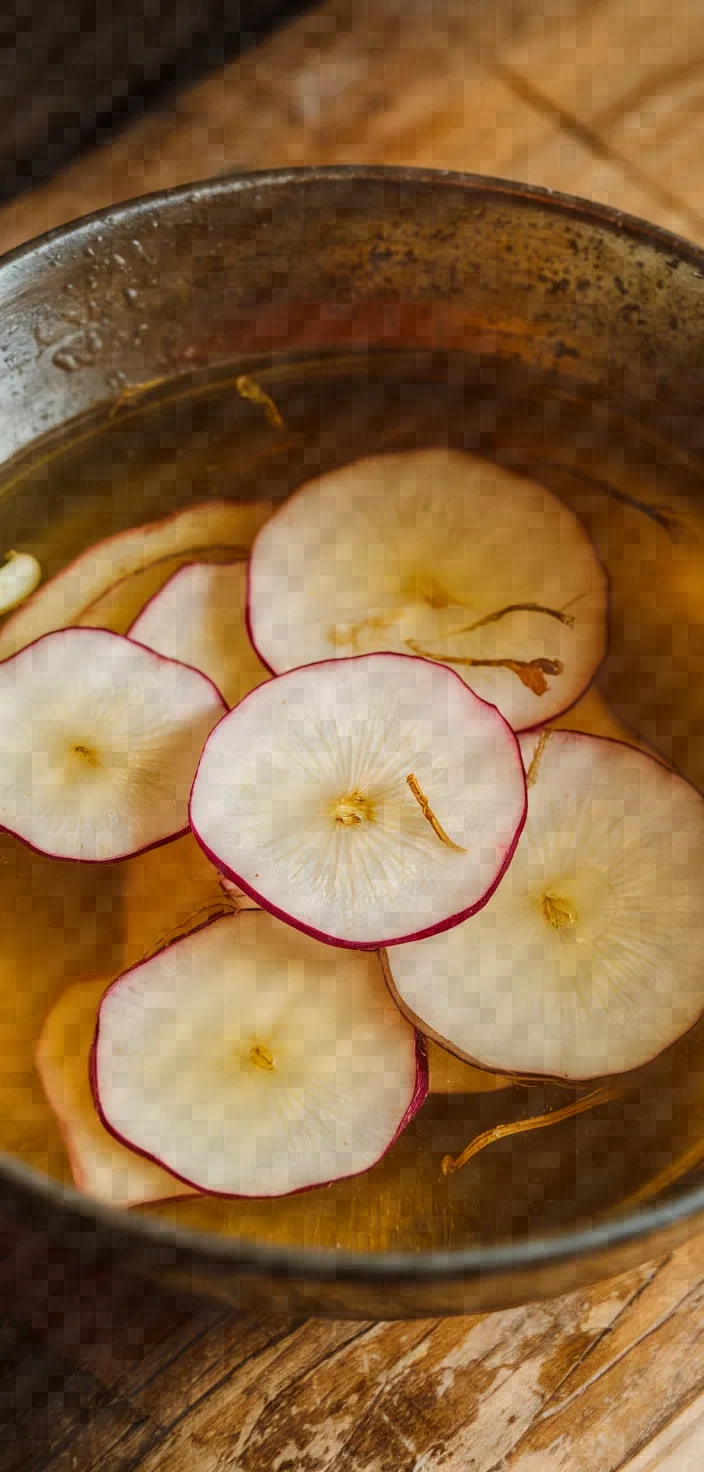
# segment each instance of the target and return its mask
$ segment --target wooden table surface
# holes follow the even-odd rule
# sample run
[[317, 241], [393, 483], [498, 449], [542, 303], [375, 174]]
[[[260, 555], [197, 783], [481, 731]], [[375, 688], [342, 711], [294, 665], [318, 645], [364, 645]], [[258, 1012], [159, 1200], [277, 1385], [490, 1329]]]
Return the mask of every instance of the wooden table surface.
[[[231, 1312], [46, 1259], [41, 1241], [6, 1240], [0, 1265], [0, 1472], [137, 1472], [515, 1472], [696, 1472], [704, 1466], [704, 1237], [666, 1259], [575, 1295], [487, 1317], [375, 1325], [243, 1319]], [[699, 0], [383, 0], [328, 0], [237, 62], [64, 171], [51, 185], [20, 199], [0, 214], [0, 250], [82, 213], [154, 189], [234, 170], [335, 162], [414, 164], [495, 174], [593, 197], [704, 242], [704, 18]]]

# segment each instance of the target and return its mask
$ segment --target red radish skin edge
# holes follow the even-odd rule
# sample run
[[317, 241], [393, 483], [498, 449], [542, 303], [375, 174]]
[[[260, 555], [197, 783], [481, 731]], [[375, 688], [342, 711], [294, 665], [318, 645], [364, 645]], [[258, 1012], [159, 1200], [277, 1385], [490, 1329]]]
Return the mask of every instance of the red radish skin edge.
[[[141, 615], [152, 602], [169, 584], [176, 575], [186, 567], [206, 565], [221, 566], [230, 566], [248, 562], [249, 554], [235, 544], [204, 544], [202, 548], [193, 547], [188, 550], [193, 553], [200, 551], [211, 554], [214, 549], [222, 550], [226, 546], [235, 555], [221, 562], [212, 560], [209, 556], [198, 559], [194, 556], [190, 561], [183, 564], [172, 572], [160, 588], [150, 595], [132, 621], [129, 627], [133, 627]], [[161, 562], [170, 561], [180, 553], [167, 554], [133, 573], [129, 573], [117, 579], [81, 610], [81, 617], [90, 614], [93, 609], [112, 593], [129, 582], [141, 572], [145, 572], [157, 566]], [[129, 630], [123, 637], [130, 637]]]
[[[595, 668], [591, 677], [573, 700], [565, 707], [551, 716], [545, 721], [539, 721], [529, 726], [520, 728], [516, 734], [525, 735], [537, 731], [566, 715], [587, 693], [593, 686], [605, 662], [610, 646], [612, 622], [611, 593], [611, 581], [608, 571], [604, 566], [594, 547], [591, 548], [604, 575], [606, 586], [606, 614], [605, 645], [601, 658]], [[625, 722], [630, 728], [631, 723]]]
[[[126, 861], [170, 843], [188, 834], [191, 830], [189, 820], [186, 826], [174, 833], [153, 841], [141, 848], [103, 859], [86, 859], [70, 855], [49, 854], [7, 826], [0, 824], [0, 832], [6, 832], [32, 852], [41, 857], [52, 859], [64, 863], [88, 864], [98, 866], [103, 866]], [[86, 629], [80, 626], [71, 625], [64, 629], [53, 630], [41, 636], [0, 662], [0, 669], [12, 660], [20, 657], [35, 645], [58, 634], [70, 633], [107, 633], [113, 638], [127, 639], [127, 635], [116, 635], [107, 630]], [[166, 663], [177, 664], [183, 663], [162, 655], [135, 640], [128, 641]], [[211, 679], [201, 671], [196, 671], [211, 687], [223, 707], [223, 716], [229, 713], [228, 709], [220, 692]], [[191, 665], [183, 667], [191, 669]]]
[[[573, 1075], [542, 1073], [519, 1070], [511, 1071], [483, 1061], [460, 1051], [456, 1046], [423, 1022], [397, 991], [391, 968], [382, 953], [389, 946], [382, 946], [380, 958], [385, 981], [392, 999], [410, 1025], [423, 1030], [428, 1038], [460, 1061], [485, 1072], [490, 1072], [509, 1079], [526, 1079], [537, 1084], [549, 1082], [578, 1087], [582, 1084], [611, 1080], [637, 1074], [676, 1043], [682, 1041], [702, 1020], [703, 1013], [683, 1032], [674, 1037], [662, 1048], [648, 1059], [618, 1073], [602, 1073]], [[557, 737], [564, 735], [590, 741], [597, 741], [621, 747], [655, 763], [691, 789], [703, 801], [704, 793], [677, 768], [657, 755], [614, 738], [578, 731], [557, 730], [553, 733]], [[541, 728], [532, 728], [519, 734], [527, 735]]]
[[[193, 793], [210, 735], [207, 739], [194, 779], [189, 802], [189, 818], [191, 831], [211, 864], [265, 910], [288, 925], [328, 945], [346, 949], [377, 950], [426, 938], [452, 928], [475, 915], [488, 903], [508, 869], [526, 822], [528, 807], [528, 794], [525, 777], [525, 770], [516, 733], [510, 727], [495, 705], [479, 696], [450, 668], [446, 667], [450, 675], [477, 701], [495, 712], [513, 739], [519, 769], [523, 777], [524, 801], [521, 818], [513, 838], [507, 849], [499, 871], [489, 889], [477, 903], [426, 929], [390, 939], [382, 938], [367, 942], [341, 940], [304, 924], [271, 903], [213, 852], [201, 837], [193, 822], [192, 813]], [[351, 663], [369, 656], [361, 655], [347, 659], [315, 661], [297, 669], [304, 670], [330, 664]], [[391, 657], [426, 664], [431, 663], [418, 656], [392, 654]], [[234, 709], [238, 709], [262, 687], [247, 694]], [[374, 651], [381, 656], [389, 651]], [[281, 677], [295, 672], [286, 670]]]
[[[278, 673], [263, 656], [255, 640], [252, 626], [251, 613], [251, 583], [252, 579], [251, 564], [251, 552], [248, 560], [246, 590], [244, 619], [246, 632], [253, 649], [262, 664], [275, 678]], [[253, 553], [256, 537], [252, 549]]]
[[[70, 1126], [63, 1116], [55, 1111], [58, 1124], [68, 1159], [74, 1186], [80, 1192], [93, 1202], [102, 1200], [86, 1187], [86, 1177], [78, 1163], [70, 1137]], [[192, 1191], [182, 1192], [175, 1190], [173, 1194], [161, 1196], [145, 1201], [125, 1201], [119, 1209], [124, 1210], [134, 1210], [140, 1206], [159, 1205], [193, 1199]], [[175, 1184], [182, 1184], [179, 1178], [174, 1177]]]
[[[44, 582], [15, 610], [14, 609], [2, 625], [3, 632], [12, 627], [16, 614], [25, 612], [37, 599], [37, 594], [43, 594], [45, 589], [59, 580], [67, 573], [74, 570], [98, 548], [109, 548], [111, 544], [123, 539], [127, 533], [138, 530], [146, 534], [166, 526], [186, 512], [195, 508], [219, 510], [236, 503], [224, 498], [201, 502], [190, 502], [172, 512], [167, 516], [145, 524], [139, 528], [129, 527], [120, 532], [115, 533], [92, 544]], [[116, 579], [104, 589], [105, 593], [132, 574], [128, 574]], [[105, 594], [101, 593], [89, 601], [81, 611], [85, 612]], [[155, 557], [154, 562], [163, 560]]]
[[[611, 579], [607, 568], [592, 541], [587, 528], [580, 517], [573, 512], [576, 520], [589, 539], [596, 562], [603, 575], [605, 582], [606, 609], [604, 647], [602, 654], [590, 678], [577, 695], [565, 706], [550, 716], [547, 724], [560, 718], [570, 710], [590, 689], [605, 661], [610, 645], [612, 619], [611, 598]], [[252, 562], [258, 539], [264, 528], [263, 526], [255, 536], [248, 559], [245, 613], [245, 626], [251, 644], [262, 664], [275, 676], [289, 671], [276, 671], [265, 658], [261, 652], [254, 637], [251, 616], [252, 592]], [[294, 497], [300, 494], [308, 483], [299, 487], [274, 511], [266, 524], [267, 529]], [[529, 726], [513, 728], [516, 734], [526, 734], [535, 730], [539, 730], [546, 722], [539, 720]], [[562, 506], [566, 505], [556, 493], [543, 486], [541, 482], [537, 482], [547, 494], [551, 496]], [[466, 681], [457, 676], [466, 687], [472, 689]], [[379, 650], [370, 652], [384, 653], [389, 651]], [[452, 674], [457, 672], [447, 665]], [[440, 660], [433, 660], [432, 663], [439, 664]], [[423, 932], [424, 935], [438, 932]], [[493, 702], [484, 701], [485, 705]], [[412, 938], [422, 938], [420, 935]], [[338, 468], [345, 469], [346, 465]], [[478, 700], [484, 697], [477, 696]], [[359, 656], [348, 656], [352, 658]], [[407, 657], [401, 655], [397, 657]]]
[[186, 827], [166, 837], [155, 840], [143, 848], [126, 852], [109, 858], [97, 859], [86, 859], [70, 855], [63, 855], [51, 854], [44, 850], [37, 847], [27, 839], [18, 834], [12, 829], [0, 825], [0, 832], [5, 832], [30, 851], [40, 857], [56, 862], [82, 864], [98, 867], [125, 862], [166, 845], [188, 835], [191, 827]]
[[[86, 1188], [86, 1175], [78, 1160], [72, 1138], [68, 1116], [51, 1104], [59, 1127], [75, 1187], [92, 1201], [100, 1200]], [[155, 1198], [153, 1205], [158, 1198], [159, 1204], [192, 1199], [191, 1194], [175, 1193], [172, 1195]], [[127, 1201], [120, 1209], [131, 1210], [136, 1207], [153, 1203], [144, 1201], [133, 1202]], [[42, 1065], [35, 1053], [35, 1065], [43, 1085]], [[44, 1038], [45, 1027], [42, 1027], [37, 1050]]]
[[[248, 561], [248, 556], [243, 557], [234, 557], [218, 563], [212, 563], [201, 560], [193, 559], [172, 572], [161, 587], [151, 594], [130, 624], [124, 637], [130, 638], [131, 642], [141, 644], [140, 640], [132, 638], [131, 631], [144, 614], [150, 609], [152, 604], [169, 588], [173, 581], [183, 573], [194, 567], [208, 566], [225, 567], [241, 566], [243, 562]], [[173, 661], [180, 663], [187, 663], [184, 661]], [[121, 583], [128, 579], [122, 579]], [[218, 691], [222, 700], [221, 692]], [[193, 665], [188, 668], [195, 668]]]
[[[393, 1136], [376, 1161], [357, 1172], [293, 1189], [287, 1192], [265, 1193], [233, 1193], [212, 1191], [174, 1171], [158, 1157], [135, 1145], [114, 1127], [104, 1113], [100, 1099], [97, 1071], [97, 1052], [100, 1034], [101, 1013], [104, 1000], [126, 975], [147, 965], [150, 961], [143, 961], [123, 972], [108, 987], [99, 1005], [95, 1032], [89, 1055], [89, 1082], [97, 1113], [104, 1127], [112, 1137], [129, 1150], [168, 1172], [175, 1179], [201, 1195], [221, 1199], [252, 1200], [267, 1199], [271, 1200], [303, 1194], [365, 1174], [379, 1164], [411, 1122], [427, 1098], [429, 1090], [429, 1069], [425, 1036], [415, 1029], [415, 1051], [416, 1073], [412, 1095], [406, 1110]], [[182, 943], [198, 932], [218, 922], [222, 917], [216, 917], [196, 927], [186, 936], [181, 936], [164, 947], [158, 954]], [[168, 1200], [190, 1198], [175, 1197]]]

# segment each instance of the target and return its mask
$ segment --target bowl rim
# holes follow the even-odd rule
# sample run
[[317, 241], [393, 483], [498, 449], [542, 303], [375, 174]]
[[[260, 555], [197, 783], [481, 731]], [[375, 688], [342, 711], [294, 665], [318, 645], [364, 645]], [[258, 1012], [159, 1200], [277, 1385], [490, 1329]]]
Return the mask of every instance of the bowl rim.
[[[189, 1229], [163, 1218], [157, 1219], [100, 1203], [9, 1154], [0, 1152], [0, 1179], [51, 1208], [72, 1214], [88, 1226], [102, 1226], [125, 1245], [165, 1247], [206, 1261], [322, 1283], [336, 1282], [385, 1284], [446, 1282], [489, 1275], [506, 1276], [524, 1268], [553, 1266], [640, 1241], [669, 1228], [682, 1227], [704, 1213], [704, 1183], [657, 1205], [635, 1207], [623, 1215], [588, 1225], [488, 1245], [400, 1252], [362, 1252], [336, 1248], [283, 1246]], [[86, 236], [97, 235], [108, 225], [135, 221], [163, 208], [193, 205], [268, 188], [285, 190], [307, 184], [381, 183], [424, 189], [466, 190], [467, 199], [504, 198], [521, 207], [591, 224], [613, 235], [630, 237], [693, 267], [704, 282], [704, 248], [660, 226], [607, 205], [551, 189], [487, 175], [423, 168], [352, 164], [271, 169], [234, 172], [133, 197], [72, 220], [15, 247], [0, 258], [0, 281], [29, 259]]]
[[352, 181], [466, 190], [469, 195], [511, 199], [518, 207], [542, 205], [545, 211], [603, 226], [616, 235], [629, 235], [668, 251], [694, 266], [704, 280], [704, 248], [687, 238], [643, 218], [584, 197], [497, 176], [419, 167], [348, 164], [232, 171], [213, 177], [133, 196], [79, 216], [23, 242], [0, 255], [0, 275], [23, 259], [86, 233], [99, 233], [101, 226], [122, 220], [137, 219], [159, 205], [200, 204], [212, 199], [273, 186], [283, 189], [311, 182], [337, 184]]

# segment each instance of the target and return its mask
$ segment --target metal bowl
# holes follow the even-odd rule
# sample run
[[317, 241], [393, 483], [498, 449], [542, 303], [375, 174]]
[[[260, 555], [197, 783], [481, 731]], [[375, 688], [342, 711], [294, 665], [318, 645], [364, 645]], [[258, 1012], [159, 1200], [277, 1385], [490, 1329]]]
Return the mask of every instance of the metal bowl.
[[[423, 171], [343, 168], [242, 175], [156, 195], [94, 215], [32, 243], [0, 262], [0, 318], [4, 360], [0, 383], [0, 492], [64, 425], [91, 422], [134, 385], [220, 371], [234, 361], [264, 361], [272, 354], [416, 351], [444, 364], [469, 356], [500, 374], [537, 374], [545, 392], [643, 429], [655, 463], [661, 446], [670, 448], [694, 487], [704, 438], [704, 253], [685, 241], [605, 207], [503, 181]], [[365, 1251], [227, 1237], [100, 1206], [7, 1155], [0, 1168], [0, 1224], [37, 1232], [86, 1260], [109, 1259], [135, 1273], [219, 1297], [238, 1307], [368, 1319], [453, 1314], [500, 1308], [569, 1290], [667, 1251], [703, 1224], [704, 1186], [682, 1188], [643, 1208], [584, 1212], [564, 1196], [554, 1226], [434, 1247]], [[656, 1115], [676, 1075], [698, 1054], [690, 1041], [648, 1084], [620, 1125], [636, 1131]], [[661, 745], [670, 717], [659, 717]], [[665, 1161], [658, 1141], [652, 1159]], [[43, 496], [53, 496], [49, 472]]]

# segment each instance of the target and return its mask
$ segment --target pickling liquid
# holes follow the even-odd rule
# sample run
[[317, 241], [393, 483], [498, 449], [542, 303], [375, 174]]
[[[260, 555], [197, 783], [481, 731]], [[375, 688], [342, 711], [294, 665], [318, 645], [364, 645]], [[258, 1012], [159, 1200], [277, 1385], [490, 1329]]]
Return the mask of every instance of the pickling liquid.
[[[159, 518], [191, 502], [223, 497], [281, 499], [307, 479], [369, 453], [446, 445], [485, 456], [533, 477], [561, 497], [583, 520], [611, 577], [611, 646], [595, 683], [615, 714], [704, 790], [704, 506], [702, 470], [642, 425], [614, 418], [600, 403], [559, 395], [536, 375], [486, 359], [399, 352], [237, 361], [217, 378], [172, 382], [167, 388], [129, 397], [70, 425], [5, 468], [0, 479], [0, 554], [12, 548], [36, 554], [46, 579], [87, 547], [112, 533]], [[375, 1250], [458, 1248], [589, 1222], [612, 1211], [704, 1136], [704, 1022], [643, 1069], [623, 1079], [624, 1096], [561, 1124], [495, 1142], [454, 1175], [443, 1176], [440, 1163], [483, 1130], [565, 1106], [576, 1091], [545, 1082], [480, 1093], [433, 1094], [382, 1162], [362, 1176], [284, 1199], [243, 1201], [198, 1197], [135, 1209], [193, 1228], [283, 1245]], [[39, 857], [10, 835], [0, 834], [0, 1148], [61, 1180], [72, 1180], [66, 1149], [35, 1069], [34, 1050], [44, 1018], [66, 985], [85, 976], [115, 976], [125, 965], [125, 904], [130, 862], [164, 892], [164, 915], [170, 912], [169, 847], [139, 860], [97, 867]], [[274, 399], [284, 428], [272, 424], [262, 406], [237, 395], [235, 377], [249, 373]]]

